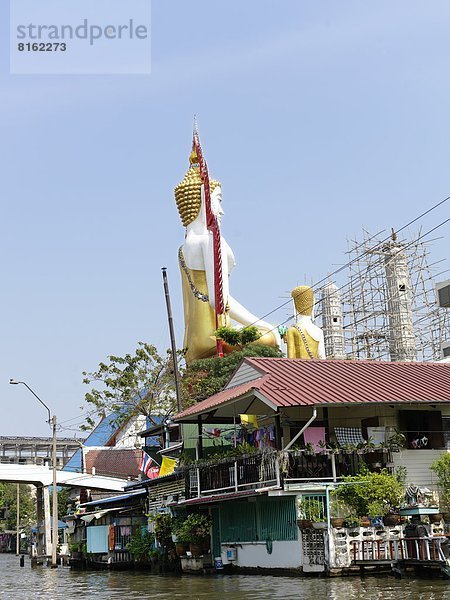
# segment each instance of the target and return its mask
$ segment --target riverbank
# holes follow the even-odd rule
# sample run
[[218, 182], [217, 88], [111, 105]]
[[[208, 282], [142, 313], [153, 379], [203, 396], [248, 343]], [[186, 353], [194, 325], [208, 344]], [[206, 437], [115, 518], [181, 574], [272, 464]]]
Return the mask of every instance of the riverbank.
[[335, 579], [323, 578], [295, 578], [280, 576], [218, 575], [203, 577], [184, 575], [152, 575], [142, 572], [75, 571], [62, 567], [55, 569], [40, 567], [31, 569], [28, 557], [23, 568], [19, 567], [19, 557], [8, 555], [0, 555], [0, 600], [27, 600], [32, 599], [61, 600], [74, 600], [80, 597], [94, 597], [99, 600], [145, 600], [173, 600], [186, 596], [192, 600], [209, 600], [226, 596], [227, 600], [272, 600], [277, 597], [286, 600], [308, 600], [312, 597], [328, 598], [332, 600], [345, 600], [352, 598], [395, 600], [430, 600], [448, 600], [450, 596], [450, 583], [442, 580], [424, 580], [369, 577], [365, 578], [356, 577]]

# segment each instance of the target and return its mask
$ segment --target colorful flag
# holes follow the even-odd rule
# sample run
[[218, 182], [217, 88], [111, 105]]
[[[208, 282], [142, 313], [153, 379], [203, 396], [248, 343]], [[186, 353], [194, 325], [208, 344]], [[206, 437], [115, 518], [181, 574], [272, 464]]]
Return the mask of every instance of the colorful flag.
[[156, 466], [152, 467], [151, 467], [147, 470], [146, 475], [148, 479], [155, 479], [159, 477], [160, 472], [160, 468]]
[[243, 425], [252, 426], [256, 429], [258, 428], [258, 419], [257, 415], [241, 414], [239, 414], [241, 422]]
[[153, 459], [144, 451], [142, 451], [142, 455], [141, 462], [139, 468], [140, 471], [146, 475], [151, 468], [152, 467]]
[[159, 476], [162, 476], [171, 474], [174, 470], [178, 460], [167, 457], [164, 456], [162, 460]]

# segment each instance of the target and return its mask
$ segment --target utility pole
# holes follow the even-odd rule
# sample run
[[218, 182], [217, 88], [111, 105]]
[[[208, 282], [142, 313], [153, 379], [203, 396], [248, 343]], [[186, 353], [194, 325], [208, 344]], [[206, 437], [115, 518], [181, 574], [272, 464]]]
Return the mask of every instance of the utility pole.
[[182, 411], [180, 391], [179, 388], [179, 379], [177, 359], [176, 347], [171, 306], [167, 275], [167, 270], [165, 266], [160, 270], [162, 270], [164, 290], [165, 294], [167, 311], [171, 344], [173, 364], [176, 395], [177, 401], [178, 412]]
[[52, 565], [51, 563], [52, 568], [57, 568], [57, 556], [58, 534], [58, 505], [57, 494], [56, 471], [57, 466], [56, 461], [56, 416], [53, 414], [52, 421], [52, 430], [53, 434], [52, 447], [52, 457], [53, 479], [53, 496], [52, 519]]
[[45, 408], [48, 414], [48, 424], [52, 426], [52, 458], [53, 480], [53, 504], [52, 527], [53, 531], [52, 538], [52, 550], [51, 567], [53, 568], [57, 567], [57, 554], [58, 532], [58, 515], [57, 492], [57, 487], [56, 470], [57, 466], [56, 459], [56, 425], [57, 423], [56, 416], [51, 417], [51, 412], [49, 408], [29, 385], [23, 381], [18, 381], [14, 379], [10, 379], [9, 383], [12, 385], [17, 385], [21, 384], [25, 386]]
[[20, 515], [19, 500], [20, 492], [19, 483], [17, 483], [16, 486], [16, 556], [19, 556], [20, 552], [20, 530], [19, 532], [20, 526]]

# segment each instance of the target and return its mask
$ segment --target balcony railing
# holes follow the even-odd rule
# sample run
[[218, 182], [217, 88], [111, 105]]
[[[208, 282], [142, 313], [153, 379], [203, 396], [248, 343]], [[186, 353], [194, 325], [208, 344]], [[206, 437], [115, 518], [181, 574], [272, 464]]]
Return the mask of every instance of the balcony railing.
[[210, 461], [197, 467], [189, 468], [187, 479], [187, 497], [190, 498], [217, 494], [232, 493], [276, 485], [280, 485], [279, 467], [276, 452], [259, 453]]
[[445, 536], [430, 538], [419, 537], [415, 538], [411, 537], [404, 537], [394, 540], [356, 540], [351, 542], [352, 546], [352, 559], [355, 564], [366, 562], [372, 563], [386, 561], [410, 561], [428, 563], [446, 563], [447, 548], [448, 542]]
[[360, 454], [357, 452], [344, 452], [334, 453], [312, 454], [301, 451], [289, 452], [289, 465], [288, 470], [284, 477], [285, 481], [307, 481], [314, 480], [335, 481], [340, 478], [347, 475], [356, 475], [360, 470], [361, 464], [364, 463], [368, 465], [379, 465], [379, 468], [385, 467], [387, 463], [387, 455], [377, 457], [378, 462], [368, 461], [369, 454]]
[[336, 481], [340, 478], [347, 475], [355, 475], [359, 472], [361, 463], [365, 462], [370, 467], [375, 465], [379, 468], [386, 466], [389, 454], [378, 453], [370, 458], [375, 458], [380, 462], [369, 461], [368, 455], [362, 455], [357, 452], [337, 453], [309, 454], [303, 451], [296, 451], [284, 453], [268, 451], [258, 453], [207, 461], [189, 468], [186, 473], [186, 498], [191, 498], [219, 494], [234, 493], [273, 486], [281, 487], [283, 482], [290, 483], [306, 481]]

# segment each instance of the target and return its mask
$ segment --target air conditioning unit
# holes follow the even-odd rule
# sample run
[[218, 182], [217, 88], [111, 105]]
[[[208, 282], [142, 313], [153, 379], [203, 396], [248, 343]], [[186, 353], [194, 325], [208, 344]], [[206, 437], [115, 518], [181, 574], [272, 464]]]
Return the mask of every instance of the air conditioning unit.
[[441, 343], [442, 358], [450, 358], [450, 340]]
[[435, 284], [436, 293], [438, 306], [445, 308], [450, 308], [450, 279], [445, 281]]

